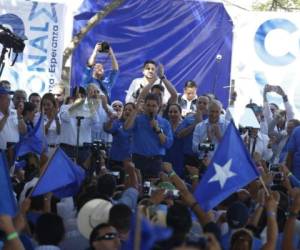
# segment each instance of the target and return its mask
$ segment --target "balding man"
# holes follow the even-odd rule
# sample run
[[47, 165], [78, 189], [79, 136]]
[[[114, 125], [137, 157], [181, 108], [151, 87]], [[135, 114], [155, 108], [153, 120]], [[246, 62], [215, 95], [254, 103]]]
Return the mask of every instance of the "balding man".
[[210, 160], [213, 155], [219, 143], [220, 142], [228, 124], [228, 122], [221, 116], [222, 104], [216, 100], [212, 100], [208, 107], [208, 119], [200, 123], [195, 127], [193, 135], [193, 151], [198, 154], [199, 158], [202, 159], [207, 156]]

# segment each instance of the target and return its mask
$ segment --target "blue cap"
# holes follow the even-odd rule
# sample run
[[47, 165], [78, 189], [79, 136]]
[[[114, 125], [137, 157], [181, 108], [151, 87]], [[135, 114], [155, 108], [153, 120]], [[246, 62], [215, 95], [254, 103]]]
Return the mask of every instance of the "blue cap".
[[7, 94], [11, 95], [15, 93], [14, 92], [9, 90], [10, 89], [8, 89], [4, 87], [0, 87], [0, 94]]

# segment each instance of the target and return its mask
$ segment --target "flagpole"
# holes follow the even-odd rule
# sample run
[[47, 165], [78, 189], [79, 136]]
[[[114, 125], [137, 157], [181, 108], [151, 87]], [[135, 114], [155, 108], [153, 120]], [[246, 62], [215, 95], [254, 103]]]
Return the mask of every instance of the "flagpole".
[[51, 162], [59, 147], [56, 147], [55, 151], [54, 152], [48, 160], [45, 165], [47, 166], [43, 168], [41, 173], [40, 174], [39, 178], [36, 184], [32, 189], [28, 196], [29, 197], [31, 197], [31, 195], [35, 189], [42, 176], [43, 176], [46, 171], [48, 167], [50, 162]]
[[270, 193], [266, 186], [266, 185], [262, 177], [263, 176], [259, 176], [259, 179], [265, 191], [267, 196], [270, 196]]
[[141, 212], [139, 208], [140, 207], [137, 207], [136, 220], [135, 227], [134, 244], [134, 250], [140, 250], [141, 242]]

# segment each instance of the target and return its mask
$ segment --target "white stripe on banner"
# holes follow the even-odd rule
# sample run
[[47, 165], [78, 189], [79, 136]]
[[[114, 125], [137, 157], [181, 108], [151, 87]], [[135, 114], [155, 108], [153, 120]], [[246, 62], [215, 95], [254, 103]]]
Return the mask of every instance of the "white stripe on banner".
[[[300, 119], [300, 72], [299, 68], [300, 64], [300, 23], [299, 14], [295, 13], [256, 12], [255, 12], [244, 12], [237, 20], [235, 24], [232, 69], [232, 79], [235, 79], [235, 84], [238, 94], [237, 105], [244, 105], [251, 100], [259, 104], [263, 104], [262, 91], [265, 84], [280, 85], [288, 96], [295, 113], [296, 118]], [[274, 93], [269, 93], [267, 97], [269, 101], [277, 104], [283, 109], [282, 97]]]
[[[57, 83], [60, 79], [62, 63], [62, 57], [64, 41], [65, 5], [54, 3], [46, 3], [17, 0], [12, 1], [0, 0], [0, 24], [10, 29], [17, 34], [24, 34], [27, 38], [24, 53], [18, 56], [18, 59], [14, 66], [9, 66], [9, 61], [7, 60], [1, 79], [8, 79], [12, 84], [12, 89], [24, 89], [27, 93], [36, 92], [42, 94], [52, 90], [53, 85]], [[0, 43], [0, 48], [2, 51], [2, 46]]]

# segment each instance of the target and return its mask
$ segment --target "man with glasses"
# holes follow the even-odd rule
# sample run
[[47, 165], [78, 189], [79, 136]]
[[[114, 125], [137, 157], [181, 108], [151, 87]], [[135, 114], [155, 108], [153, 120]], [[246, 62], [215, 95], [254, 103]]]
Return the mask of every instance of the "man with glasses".
[[121, 245], [120, 239], [116, 229], [111, 225], [107, 223], [102, 223], [97, 226], [92, 230], [89, 241], [90, 241], [90, 249], [95, 250], [116, 250], [120, 249]]

